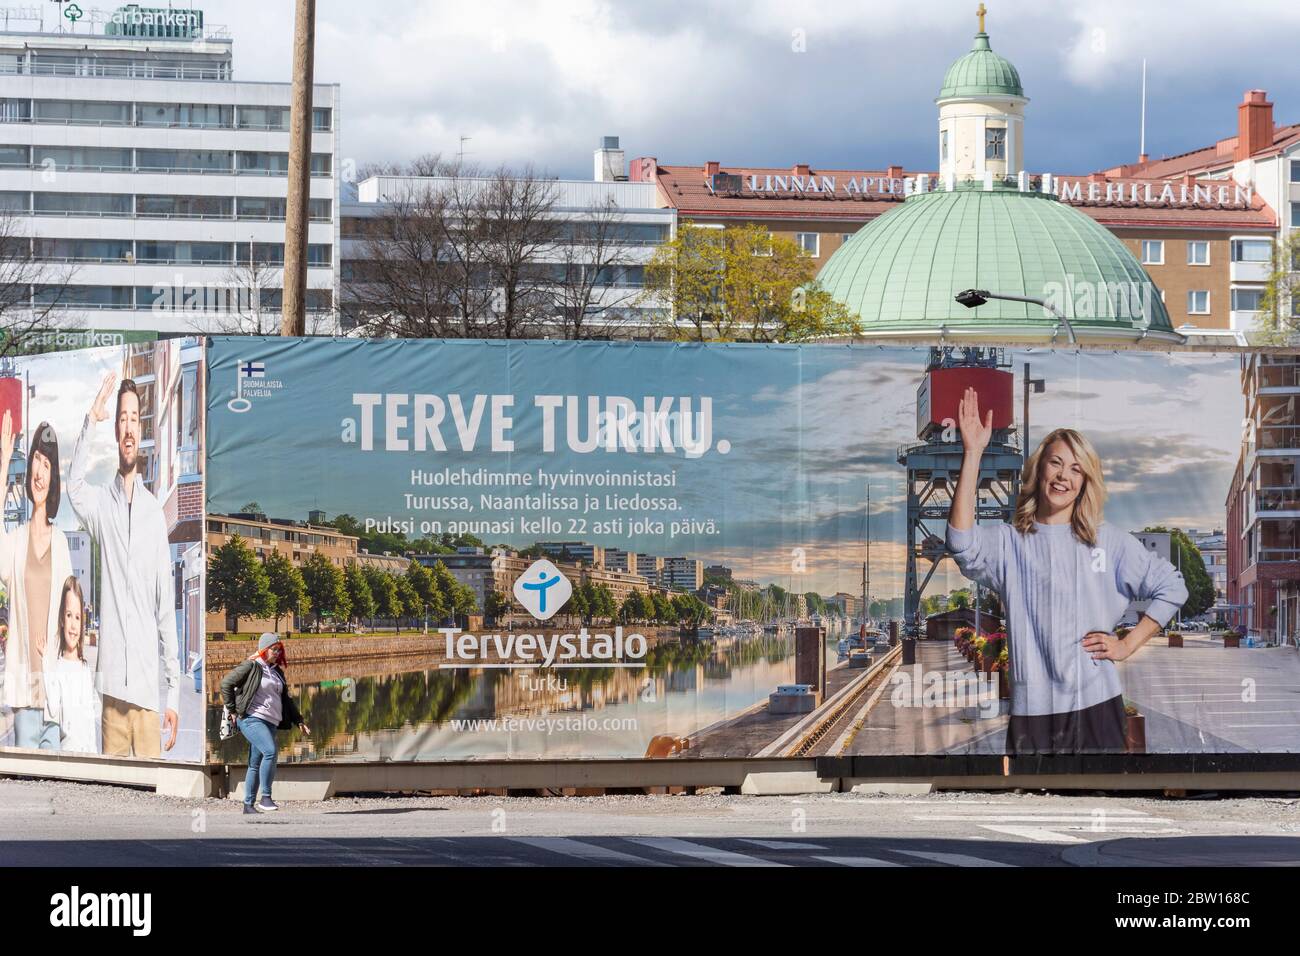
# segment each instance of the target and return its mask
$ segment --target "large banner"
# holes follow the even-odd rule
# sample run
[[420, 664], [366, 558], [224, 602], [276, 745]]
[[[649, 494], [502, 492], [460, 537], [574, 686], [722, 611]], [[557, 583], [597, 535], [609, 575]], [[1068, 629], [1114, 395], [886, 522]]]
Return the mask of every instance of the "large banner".
[[177, 339], [27, 356], [0, 361], [0, 469], [6, 477], [3, 528], [0, 532], [0, 669], [0, 747], [195, 763], [205, 759], [203, 685], [203, 363], [201, 342]]
[[208, 742], [216, 759], [242, 761], [244, 742], [216, 740], [222, 677], [251, 656], [263, 632], [285, 636], [288, 681], [308, 727], [280, 734], [282, 760], [348, 761], [817, 755], [1298, 752], [1300, 661], [1296, 648], [1300, 571], [1297, 363], [1283, 357], [958, 348], [321, 340], [215, 338], [208, 349]]

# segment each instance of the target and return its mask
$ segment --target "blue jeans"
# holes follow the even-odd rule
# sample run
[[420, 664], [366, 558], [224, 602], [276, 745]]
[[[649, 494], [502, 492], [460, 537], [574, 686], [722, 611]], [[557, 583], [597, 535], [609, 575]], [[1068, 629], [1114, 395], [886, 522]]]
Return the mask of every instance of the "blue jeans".
[[246, 773], [244, 803], [251, 806], [257, 800], [259, 779], [261, 784], [261, 793], [270, 797], [276, 767], [277, 749], [275, 734], [276, 728], [265, 720], [254, 717], [246, 717], [238, 721], [238, 727], [250, 744], [247, 775]]
[[15, 746], [23, 748], [60, 751], [61, 736], [60, 727], [56, 724], [45, 720], [43, 707], [34, 708], [27, 707], [13, 709], [14, 720]]

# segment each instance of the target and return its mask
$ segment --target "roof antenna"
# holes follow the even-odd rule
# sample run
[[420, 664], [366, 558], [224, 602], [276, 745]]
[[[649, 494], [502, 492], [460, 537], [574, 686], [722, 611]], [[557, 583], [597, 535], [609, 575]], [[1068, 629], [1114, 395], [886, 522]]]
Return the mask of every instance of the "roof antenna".
[[1145, 144], [1146, 103], [1147, 99], [1147, 62], [1144, 57], [1142, 64], [1141, 107], [1139, 165], [1145, 165], [1148, 161], [1148, 157]]

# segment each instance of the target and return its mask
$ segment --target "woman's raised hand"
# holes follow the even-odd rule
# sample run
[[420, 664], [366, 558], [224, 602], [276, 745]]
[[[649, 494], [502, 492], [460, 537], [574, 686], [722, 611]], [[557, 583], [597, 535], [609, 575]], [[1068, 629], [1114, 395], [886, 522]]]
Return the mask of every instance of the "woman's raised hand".
[[967, 387], [959, 407], [959, 428], [964, 448], [969, 453], [982, 453], [992, 438], [992, 410], [981, 420], [978, 404], [978, 394], [975, 389]]

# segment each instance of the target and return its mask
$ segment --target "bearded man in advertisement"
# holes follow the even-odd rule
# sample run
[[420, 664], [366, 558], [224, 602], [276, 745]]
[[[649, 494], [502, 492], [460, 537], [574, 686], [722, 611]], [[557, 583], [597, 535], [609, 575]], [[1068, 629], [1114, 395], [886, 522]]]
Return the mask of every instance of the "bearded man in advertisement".
[[116, 475], [107, 487], [93, 487], [85, 480], [95, 427], [107, 419], [107, 405], [116, 376], [107, 374], [77, 438], [70, 468], [69, 496], [76, 515], [101, 549], [102, 589], [96, 683], [103, 700], [102, 721], [103, 752], [107, 754], [148, 758], [160, 757], [160, 711], [164, 712], [161, 729], [168, 737], [161, 749], [171, 750], [177, 739], [180, 674], [174, 604], [174, 588], [166, 521], [160, 504], [147, 488], [140, 473], [141, 397], [135, 382], [124, 378], [117, 392], [114, 429], [118, 461]]

